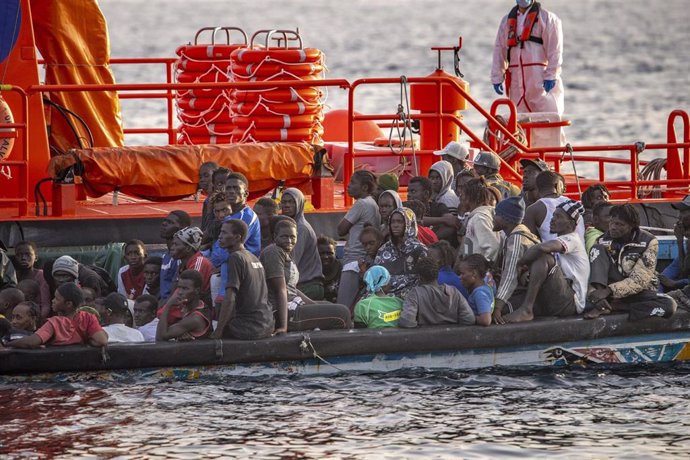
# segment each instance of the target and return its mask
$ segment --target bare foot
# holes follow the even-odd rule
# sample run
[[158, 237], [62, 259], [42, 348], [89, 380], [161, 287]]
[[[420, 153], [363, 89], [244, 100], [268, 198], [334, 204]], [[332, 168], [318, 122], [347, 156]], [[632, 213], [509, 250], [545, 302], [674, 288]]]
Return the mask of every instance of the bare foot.
[[520, 308], [509, 314], [502, 317], [506, 323], [513, 323], [529, 321], [533, 320], [534, 316], [533, 311], [524, 307], [520, 307]]

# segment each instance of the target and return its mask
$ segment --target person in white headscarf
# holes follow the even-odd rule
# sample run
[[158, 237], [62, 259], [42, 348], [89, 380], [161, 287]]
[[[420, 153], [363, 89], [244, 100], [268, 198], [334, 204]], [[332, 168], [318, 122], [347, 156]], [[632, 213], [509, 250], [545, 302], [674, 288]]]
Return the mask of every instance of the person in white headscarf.
[[563, 37], [561, 20], [553, 13], [549, 12], [533, 0], [516, 0], [517, 5], [501, 20], [495, 41], [491, 79], [495, 92], [502, 96], [507, 88], [509, 98], [516, 104], [518, 112], [553, 112], [562, 115], [564, 111], [564, 96], [563, 85], [560, 77], [563, 51]]
[[448, 161], [442, 160], [433, 164], [429, 171], [428, 177], [432, 184], [433, 200], [436, 202], [445, 204], [451, 212], [457, 210], [459, 200], [452, 187], [454, 178], [452, 165]]

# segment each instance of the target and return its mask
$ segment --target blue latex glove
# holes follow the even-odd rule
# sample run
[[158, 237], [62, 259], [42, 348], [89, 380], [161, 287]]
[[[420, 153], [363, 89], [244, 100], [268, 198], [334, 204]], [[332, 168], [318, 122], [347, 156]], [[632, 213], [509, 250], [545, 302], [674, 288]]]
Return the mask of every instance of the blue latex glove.
[[494, 91], [499, 95], [503, 95], [504, 93], [504, 88], [502, 83], [498, 83], [500, 84], [493, 84]]
[[543, 87], [544, 89], [547, 93], [554, 88], [556, 84], [556, 80], [544, 80], [543, 83]]

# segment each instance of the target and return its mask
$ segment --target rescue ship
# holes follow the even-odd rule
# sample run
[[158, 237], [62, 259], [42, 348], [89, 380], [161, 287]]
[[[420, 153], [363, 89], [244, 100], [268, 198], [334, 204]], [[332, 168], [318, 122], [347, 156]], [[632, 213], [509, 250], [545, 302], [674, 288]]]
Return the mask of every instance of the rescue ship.
[[[519, 160], [541, 157], [558, 172], [567, 164], [596, 165], [594, 176], [567, 175], [567, 193], [577, 198], [589, 184], [605, 182], [613, 200], [641, 203], [657, 210], [642, 225], [668, 228], [675, 216], [668, 203], [680, 200], [690, 189], [690, 120], [686, 111], [678, 109], [668, 115], [667, 137], [662, 143], [605, 145], [561, 145], [557, 133], [571, 123], [559, 117], [522, 117], [509, 99], [498, 99], [486, 110], [473, 97], [458, 68], [462, 39], [453, 46], [431, 48], [438, 54], [439, 68], [430, 75], [420, 77], [344, 79], [326, 78], [323, 52], [304, 44], [298, 30], [259, 30], [252, 34], [231, 25], [199, 29], [190, 44], [178, 48], [173, 58], [110, 59], [105, 21], [95, 2], [43, 2], [39, 8], [27, 0], [8, 0], [1, 6], [5, 18], [14, 18], [15, 27], [0, 40], [0, 67], [3, 77], [0, 94], [0, 238], [8, 246], [21, 239], [34, 239], [41, 247], [94, 245], [93, 252], [103, 251], [102, 245], [156, 234], [160, 219], [173, 209], [183, 209], [198, 218], [202, 206], [196, 199], [199, 165], [210, 160], [248, 176], [252, 199], [282, 187], [300, 187], [311, 200], [310, 220], [321, 233], [335, 234], [335, 225], [352, 201], [343, 192], [354, 170], [367, 161], [393, 170], [402, 178], [426, 173], [433, 161], [432, 153], [452, 140], [467, 139], [472, 151], [489, 150], [501, 156], [501, 176], [520, 185]], [[635, 325], [616, 315], [590, 322], [575, 318], [495, 328], [433, 328], [434, 341], [428, 341], [430, 330], [400, 331], [347, 331], [294, 334], [259, 342], [202, 341], [191, 344], [147, 344], [109, 347], [109, 351], [71, 348], [3, 353], [0, 370], [4, 374], [186, 366], [254, 372], [256, 368], [308, 372], [326, 369], [384, 370], [410, 366], [474, 368], [497, 365], [537, 365], [579, 362], [610, 363], [668, 362], [688, 359], [690, 335], [689, 317], [681, 312], [669, 321], [650, 319]], [[362, 87], [396, 85], [411, 97], [395, 114], [362, 114], [355, 110]], [[122, 126], [120, 100], [160, 100], [166, 108], [166, 126], [153, 128]], [[110, 67], [116, 65], [148, 65], [164, 67], [167, 81], [156, 83], [115, 83]], [[327, 112], [321, 98], [328, 88], [339, 88], [348, 94], [347, 109]], [[124, 146], [126, 134], [162, 134], [168, 138], [166, 146]], [[70, 20], [70, 5], [93, 18], [88, 29], [55, 27]], [[464, 121], [463, 114], [471, 111], [486, 120], [486, 132], [474, 132]], [[614, 163], [629, 168], [628, 179], [610, 180], [605, 167]], [[453, 54], [456, 75], [441, 69], [442, 53]], [[672, 257], [672, 244], [661, 251]], [[45, 65], [44, 83], [38, 69]]]

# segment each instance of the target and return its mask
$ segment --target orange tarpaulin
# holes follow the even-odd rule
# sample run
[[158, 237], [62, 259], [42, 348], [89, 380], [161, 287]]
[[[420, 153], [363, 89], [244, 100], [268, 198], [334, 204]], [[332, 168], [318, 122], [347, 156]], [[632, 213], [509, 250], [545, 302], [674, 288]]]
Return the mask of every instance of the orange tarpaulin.
[[[95, 0], [30, 0], [36, 45], [46, 63], [45, 84], [110, 84], [115, 83], [109, 64], [110, 47], [106, 22]], [[55, 92], [49, 94], [50, 100], [59, 104], [83, 118], [94, 138], [94, 146], [121, 146], [124, 142], [119, 100], [115, 92]], [[53, 110], [52, 117], [50, 143], [63, 151], [80, 145], [62, 116]], [[80, 137], [87, 139], [87, 133], [76, 120], [72, 119]]]
[[260, 196], [275, 188], [282, 179], [287, 187], [302, 187], [310, 180], [314, 167], [315, 149], [308, 143], [266, 143], [252, 144], [210, 145], [181, 145], [112, 148], [72, 149], [68, 155], [62, 155], [52, 158], [49, 169], [51, 176], [56, 177], [70, 167], [81, 164], [83, 168], [82, 178], [87, 194], [95, 198], [116, 190], [126, 194], [154, 201], [169, 201], [179, 199], [195, 193], [197, 189], [199, 169], [202, 163], [212, 161], [233, 171], [243, 173], [250, 182], [250, 198]]

